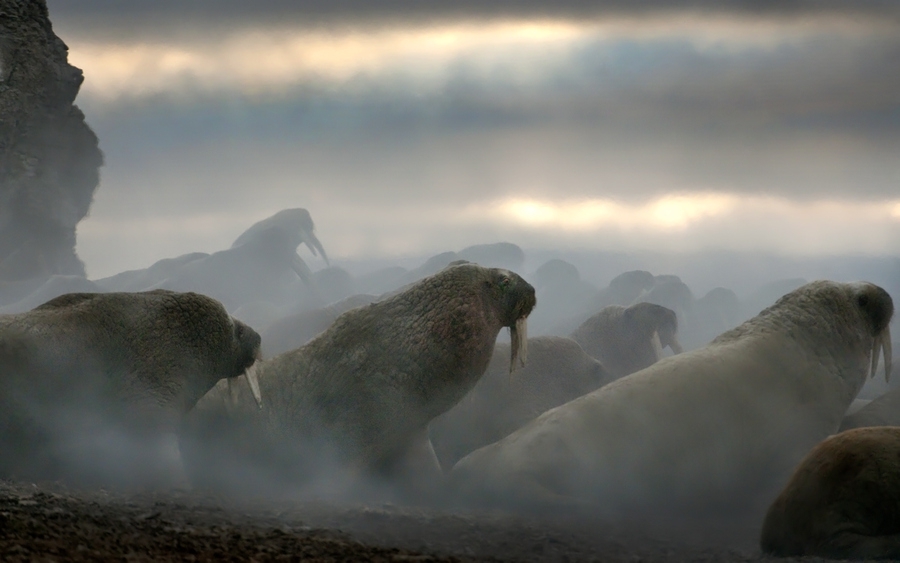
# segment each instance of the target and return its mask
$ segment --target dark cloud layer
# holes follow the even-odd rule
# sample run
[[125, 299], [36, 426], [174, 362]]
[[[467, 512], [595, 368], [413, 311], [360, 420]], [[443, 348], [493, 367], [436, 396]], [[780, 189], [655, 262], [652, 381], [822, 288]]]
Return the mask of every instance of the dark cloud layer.
[[[446, 183], [448, 192], [469, 186], [474, 194], [517, 186], [554, 186], [572, 197], [597, 196], [594, 186], [602, 186], [604, 195], [640, 200], [679, 186], [750, 193], [770, 191], [801, 200], [824, 197], [895, 198], [900, 171], [893, 156], [900, 146], [900, 110], [895, 93], [900, 91], [900, 39], [844, 40], [822, 37], [774, 50], [760, 49], [725, 54], [700, 50], [684, 40], [583, 42], [558, 70], [551, 69], [539, 83], [521, 86], [498, 70], [487, 81], [461, 61], [443, 85], [425, 94], [403, 90], [402, 81], [360, 78], [340, 89], [304, 83], [277, 98], [255, 99], [234, 93], [212, 93], [179, 103], [163, 96], [114, 103], [83, 99], [112, 157], [124, 163], [200, 145], [257, 147], [249, 150], [272, 153], [288, 146], [298, 154], [273, 167], [309, 159], [297, 172], [338, 193], [354, 185], [417, 194], [430, 167], [462, 181]], [[339, 163], [349, 157], [355, 164], [351, 171]]]
[[375, 17], [404, 18], [435, 18], [467, 16], [505, 17], [514, 16], [537, 17], [581, 17], [608, 13], [637, 14], [656, 11], [696, 10], [749, 14], [803, 15], [830, 13], [858, 15], [898, 15], [900, 9], [893, 0], [646, 0], [609, 0], [597, 1], [559, 0], [552, 2], [541, 0], [457, 0], [450, 2], [411, 0], [382, 0], [378, 1], [356, 0], [259, 0], [252, 2], [241, 0], [136, 0], [125, 2], [118, 0], [50, 0], [51, 11], [66, 15], [82, 14], [134, 16], [159, 13], [224, 15], [229, 14], [251, 18], [265, 15], [292, 16], [316, 18], [364, 18]]
[[581, 20], [608, 17], [701, 12], [707, 14], [773, 18], [804, 18], [826, 16], [900, 23], [900, 3], [893, 0], [768, 0], [764, 1], [716, 0], [644, 0], [607, 0], [599, 2], [568, 0], [549, 2], [538, 0], [460, 0], [451, 2], [400, 0], [371, 2], [364, 0], [263, 0], [251, 2], [239, 0], [47, 0], [52, 19], [65, 20], [69, 33], [87, 33], [93, 36], [130, 37], [164, 34], [187, 36], [220, 28], [238, 25], [298, 24], [314, 26], [367, 26], [403, 23], [432, 23], [494, 19], [544, 19]]

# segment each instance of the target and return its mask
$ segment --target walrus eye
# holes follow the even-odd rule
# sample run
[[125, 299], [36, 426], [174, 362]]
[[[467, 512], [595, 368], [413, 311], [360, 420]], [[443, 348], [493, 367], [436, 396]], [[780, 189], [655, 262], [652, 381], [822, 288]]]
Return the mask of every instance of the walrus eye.
[[868, 295], [864, 294], [859, 296], [858, 295], [857, 301], [858, 305], [862, 308], [866, 308], [867, 307], [869, 303], [869, 299]]
[[509, 277], [504, 276], [500, 281], [499, 284], [500, 288], [505, 290], [508, 289], [511, 284], [511, 281]]

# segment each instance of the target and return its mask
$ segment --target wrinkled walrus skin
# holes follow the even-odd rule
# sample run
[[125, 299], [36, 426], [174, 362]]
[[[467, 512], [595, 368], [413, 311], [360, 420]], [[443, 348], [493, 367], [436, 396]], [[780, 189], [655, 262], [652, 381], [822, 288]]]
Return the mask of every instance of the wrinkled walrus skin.
[[140, 473], [153, 460], [138, 461], [164, 435], [169, 435], [172, 446], [183, 415], [220, 379], [241, 376], [259, 357], [260, 337], [253, 329], [230, 317], [220, 303], [203, 295], [159, 290], [145, 293], [65, 294], [26, 313], [0, 316], [0, 442], [3, 450], [0, 473], [38, 479], [63, 479], [95, 485], [140, 483], [141, 477], [129, 471]]
[[[871, 283], [812, 282], [786, 295], [756, 317], [714, 339], [707, 347], [673, 356], [550, 411], [500, 441], [473, 452], [458, 462], [450, 474], [455, 485], [476, 500], [538, 508], [577, 507], [600, 515], [636, 517], [760, 519], [796, 465], [813, 446], [836, 431], [844, 413], [874, 368], [872, 360], [890, 338], [889, 325], [894, 305], [887, 292]], [[890, 350], [885, 346], [885, 364], [890, 364]]]
[[426, 433], [428, 422], [457, 403], [485, 373], [498, 334], [502, 327], [510, 327], [514, 342], [525, 340], [524, 321], [536, 303], [533, 287], [515, 273], [466, 263], [449, 267], [381, 301], [345, 312], [324, 332], [304, 346], [260, 363], [258, 372], [263, 404], [260, 410], [243, 385], [233, 398], [224, 385], [218, 385], [197, 404], [180, 439], [190, 478], [196, 486], [246, 491], [256, 486], [258, 493], [282, 495], [289, 490], [329, 486], [341, 490], [363, 478], [384, 478], [396, 484], [404, 474], [414, 480], [426, 473], [441, 473]]
[[838, 559], [900, 559], [900, 427], [867, 427], [845, 431], [828, 438], [814, 448], [799, 465], [785, 488], [769, 509], [764, 521], [760, 544], [764, 552], [780, 556], [816, 556]]

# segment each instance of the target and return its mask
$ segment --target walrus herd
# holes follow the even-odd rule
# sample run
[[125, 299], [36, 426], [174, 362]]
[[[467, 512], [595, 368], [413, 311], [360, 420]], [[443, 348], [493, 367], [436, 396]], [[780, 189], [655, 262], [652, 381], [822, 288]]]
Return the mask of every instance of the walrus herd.
[[[388, 492], [391, 498], [532, 510], [568, 510], [603, 518], [745, 518], [763, 522], [761, 546], [769, 554], [841, 557], [900, 557], [900, 520], [895, 482], [900, 473], [900, 427], [862, 428], [838, 433], [848, 408], [880, 361], [890, 375], [892, 299], [884, 289], [869, 283], [812, 282], [791, 291], [761, 313], [703, 346], [684, 353], [676, 336], [678, 321], [672, 309], [649, 303], [609, 308], [567, 336], [527, 338], [527, 319], [537, 304], [534, 287], [514, 272], [459, 260], [398, 290], [335, 304], [295, 347], [263, 360], [263, 342], [256, 330], [229, 315], [222, 303], [203, 294], [165, 290], [64, 294], [26, 312], [0, 316], [0, 476], [108, 486], [174, 485], [256, 495], [321, 495], [351, 498]], [[302, 241], [325, 256], [305, 214], [296, 227], [262, 222], [246, 233], [247, 245], [270, 232], [300, 232], [283, 246], [291, 252]], [[509, 330], [510, 344], [494, 345], [503, 327]], [[278, 337], [290, 342], [291, 325], [285, 323]], [[669, 346], [676, 355], [663, 358], [662, 346]]]

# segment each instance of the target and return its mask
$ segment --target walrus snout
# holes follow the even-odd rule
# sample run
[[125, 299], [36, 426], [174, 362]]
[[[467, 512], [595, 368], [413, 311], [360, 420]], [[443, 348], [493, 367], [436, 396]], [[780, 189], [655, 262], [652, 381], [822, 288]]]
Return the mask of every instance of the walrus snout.
[[518, 295], [516, 303], [513, 308], [514, 323], [508, 326], [512, 327], [522, 319], [526, 318], [533, 310], [536, 305], [536, 295], [534, 287], [520, 277], [520, 284], [525, 287], [517, 287], [516, 291]]
[[894, 310], [892, 298], [884, 289], [876, 285], [868, 283], [861, 283], [856, 286], [856, 303], [870, 323], [873, 333], [873, 342], [871, 354], [870, 377], [874, 377], [878, 366], [879, 356], [883, 356], [883, 364], [885, 372], [885, 380], [889, 381], [892, 365], [892, 348], [889, 324], [892, 318]]
[[891, 296], [882, 288], [876, 285], [869, 283], [861, 283], [857, 285], [856, 304], [863, 312], [870, 322], [875, 335], [879, 335], [883, 330], [887, 328], [892, 318], [894, 310], [893, 302]]

